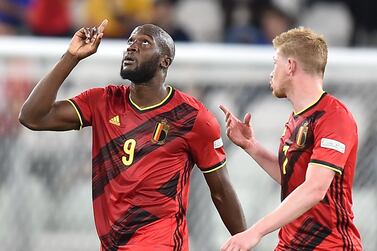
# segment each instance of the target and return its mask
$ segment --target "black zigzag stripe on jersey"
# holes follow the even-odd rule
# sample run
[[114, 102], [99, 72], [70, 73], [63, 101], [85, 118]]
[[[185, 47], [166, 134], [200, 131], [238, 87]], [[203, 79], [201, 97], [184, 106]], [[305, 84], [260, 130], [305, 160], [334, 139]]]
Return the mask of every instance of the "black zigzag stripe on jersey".
[[177, 197], [179, 208], [179, 209], [175, 216], [176, 218], [176, 227], [175, 231], [173, 235], [174, 245], [173, 251], [180, 251], [182, 250], [183, 242], [183, 237], [180, 228], [183, 222], [184, 218], [186, 214], [185, 208], [183, 207], [182, 198], [182, 189], [187, 181], [187, 177], [184, 177], [190, 174], [193, 166], [191, 159], [185, 163], [185, 165], [183, 177], [180, 181], [180, 185], [181, 189], [180, 188], [180, 193], [178, 193]]
[[335, 175], [334, 180], [330, 188], [330, 192], [332, 197], [334, 198], [335, 206], [337, 221], [336, 225], [337, 229], [342, 237], [343, 243], [343, 251], [347, 250], [346, 247], [346, 239], [342, 225], [343, 217], [341, 217], [340, 212], [340, 206], [338, 200], [339, 200], [338, 197], [339, 193], [338, 188], [339, 180], [337, 176], [336, 177]]
[[191, 156], [190, 158], [189, 156], [189, 158], [185, 165], [183, 174], [182, 179], [182, 187], [186, 184], [191, 174], [191, 172], [194, 166], [194, 161]]
[[295, 251], [297, 250], [308, 251], [316, 250], [315, 249], [327, 236], [331, 234], [331, 230], [317, 222], [311, 218], [308, 218], [298, 230], [294, 236], [290, 243], [290, 249], [288, 250]]
[[166, 196], [174, 200], [177, 192], [177, 186], [179, 179], [180, 174], [179, 171], [171, 178], [171, 179], [160, 187], [157, 191]]
[[349, 223], [345, 208], [344, 207], [344, 202], [342, 202], [343, 198], [343, 185], [344, 179], [343, 181], [344, 174], [341, 176], [335, 176], [334, 179], [333, 183], [330, 188], [330, 192], [332, 197], [334, 198], [337, 221], [336, 226], [338, 230], [342, 237], [343, 243], [343, 251], [352, 250], [353, 250], [353, 245], [352, 240], [348, 232], [348, 225]]
[[349, 233], [349, 220], [346, 208], [345, 209], [345, 204], [344, 197], [345, 199], [343, 186], [344, 184], [344, 179], [345, 175], [342, 175], [340, 178], [340, 193], [339, 195], [342, 213], [344, 218], [344, 229], [346, 236], [346, 238], [349, 244], [349, 250], [354, 250], [353, 242], [351, 237]]
[[[180, 125], [170, 129], [167, 137], [165, 140], [165, 144], [172, 141], [177, 138], [181, 137], [192, 130], [195, 122], [198, 110], [186, 103], [182, 103], [182, 104], [167, 112], [162, 113], [154, 117], [127, 133], [110, 141], [110, 142], [100, 149], [99, 153], [93, 160], [92, 182], [93, 190], [93, 200], [103, 193], [105, 187], [109, 182], [120, 174], [124, 170], [132, 166], [125, 166], [121, 161], [121, 156], [123, 153], [123, 145], [126, 140], [131, 138], [137, 141], [147, 135], [152, 135], [156, 122], [165, 119], [170, 124], [178, 124]], [[135, 153], [133, 163], [134, 164], [143, 157], [157, 148], [162, 146], [153, 143], [149, 140], [146, 144], [140, 147]]]
[[[312, 147], [314, 143], [314, 139], [313, 130], [309, 129], [307, 134], [306, 137], [306, 141], [305, 145], [301, 148], [300, 147], [300, 151], [295, 151], [291, 153], [288, 157], [288, 162], [286, 168], [286, 174], [282, 176], [282, 181], [281, 179], [282, 184], [281, 195], [281, 201], [283, 201], [288, 195], [288, 183], [290, 178], [293, 173], [294, 169], [294, 165], [295, 165], [297, 161], [304, 152], [305, 150], [310, 148]], [[297, 136], [297, 134], [301, 126], [306, 123], [310, 126], [312, 126], [316, 120], [317, 120], [323, 116], [325, 112], [323, 111], [316, 111], [310, 116], [309, 116], [294, 128], [294, 130], [290, 137], [290, 142], [294, 142]], [[284, 160], [280, 157], [280, 164]], [[279, 156], [281, 155], [280, 153]]]
[[138, 229], [159, 219], [158, 217], [150, 213], [139, 207], [135, 206], [128, 209], [126, 214], [115, 222], [111, 227], [111, 230], [105, 235], [100, 236], [101, 242], [104, 247], [106, 251], [117, 251], [119, 247], [125, 245], [131, 239], [133, 235]]
[[182, 250], [183, 242], [183, 238], [182, 234], [179, 229], [183, 222], [185, 211], [182, 204], [182, 195], [180, 192], [177, 197], [179, 206], [179, 210], [176, 214], [175, 216], [176, 218], [176, 229], [173, 235], [174, 245], [173, 251], [180, 251]]

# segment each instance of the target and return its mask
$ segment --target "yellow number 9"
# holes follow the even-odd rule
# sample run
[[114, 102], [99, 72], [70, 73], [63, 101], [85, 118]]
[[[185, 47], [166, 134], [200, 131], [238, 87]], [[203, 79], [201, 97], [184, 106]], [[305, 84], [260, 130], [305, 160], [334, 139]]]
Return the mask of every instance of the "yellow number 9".
[[126, 155], [127, 156], [122, 156], [122, 161], [125, 166], [128, 166], [132, 164], [134, 158], [134, 154], [136, 145], [136, 141], [133, 139], [128, 139], [124, 144], [123, 149]]

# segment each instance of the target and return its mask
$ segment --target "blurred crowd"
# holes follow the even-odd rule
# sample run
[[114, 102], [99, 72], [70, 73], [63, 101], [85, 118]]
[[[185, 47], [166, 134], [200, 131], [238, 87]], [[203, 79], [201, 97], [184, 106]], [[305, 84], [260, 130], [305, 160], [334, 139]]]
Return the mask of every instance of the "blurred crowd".
[[[376, 47], [377, 43], [377, 0], [371, 0], [167, 0], [0, 0], [0, 36], [16, 36], [69, 37], [82, 26], [97, 26], [105, 17], [110, 21], [105, 32], [106, 38], [125, 39], [136, 26], [145, 23], [153, 23], [165, 28], [177, 42], [214, 42], [268, 45], [275, 36], [292, 27], [301, 26], [310, 27], [323, 34], [330, 46], [355, 46]], [[38, 238], [33, 238], [40, 228], [51, 232], [74, 231], [74, 236], [78, 236], [80, 249], [82, 236], [76, 234], [82, 230], [93, 230], [90, 205], [90, 179], [90, 130], [85, 130], [79, 134], [35, 133], [22, 133], [26, 130], [18, 122], [18, 114], [22, 104], [38, 80], [35, 76], [41, 66], [44, 73], [51, 63], [44, 60], [13, 57], [0, 57], [0, 221], [5, 222], [0, 230], [0, 242], [11, 250], [43, 250], [33, 247]], [[365, 132], [366, 141], [361, 144], [359, 169], [364, 171], [357, 173], [356, 186], [375, 188], [377, 160], [375, 156], [377, 112], [375, 98], [376, 86], [372, 83], [362, 88], [356, 84], [353, 88], [346, 84], [337, 92], [352, 99], [358, 105], [367, 104], [358, 110], [370, 121], [360, 123]], [[241, 115], [255, 107], [263, 116], [269, 102], [259, 103], [271, 95], [267, 85], [246, 86], [237, 90], [214, 87], [209, 82], [207, 87], [197, 90], [196, 96], [202, 97], [212, 111], [218, 110], [218, 103], [229, 102]], [[192, 215], [193, 239], [200, 243], [208, 243], [208, 235], [204, 234], [202, 229], [216, 231], [208, 221], [208, 214], [204, 214]], [[197, 189], [203, 183], [199, 176], [192, 181], [194, 185], [193, 200], [208, 212], [209, 204], [201, 198], [208, 188]], [[274, 143], [275, 136], [270, 133], [270, 127], [281, 124], [273, 122], [260, 126], [263, 137]], [[62, 89], [64, 98], [74, 85], [68, 80]], [[376, 228], [364, 223], [365, 233], [375, 236]], [[269, 110], [277, 110], [276, 114], [288, 114], [280, 105]], [[365, 197], [369, 207], [375, 205], [368, 199], [374, 195], [368, 190]], [[250, 205], [255, 205], [251, 212], [266, 210], [250, 200]], [[261, 195], [257, 192], [251, 196], [249, 186], [245, 197], [253, 199]], [[234, 166], [238, 165], [236, 161], [243, 156], [235, 155]], [[371, 237], [369, 245], [374, 247], [375, 238]], [[365, 214], [366, 222], [370, 222], [370, 214]], [[262, 182], [256, 174], [254, 179]]]
[[128, 36], [135, 26], [144, 23], [154, 23], [166, 29], [176, 41], [220, 42], [233, 43], [262, 44], [269, 44], [274, 36], [294, 26], [302, 25], [310, 27], [320, 32], [326, 36], [330, 45], [337, 46], [375, 46], [377, 42], [377, 19], [373, 17], [377, 11], [377, 1], [371, 0], [360, 0], [356, 1], [348, 0], [0, 0], [0, 34], [7, 35], [62, 36], [71, 36], [79, 27], [98, 25], [102, 19], [106, 18], [110, 21], [106, 33], [106, 37], [117, 38], [123, 38]]

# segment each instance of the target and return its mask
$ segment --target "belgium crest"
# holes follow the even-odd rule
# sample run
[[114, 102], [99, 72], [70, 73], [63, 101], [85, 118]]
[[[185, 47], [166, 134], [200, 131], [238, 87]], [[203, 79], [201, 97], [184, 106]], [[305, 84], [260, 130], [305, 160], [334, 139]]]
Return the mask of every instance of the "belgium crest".
[[304, 121], [302, 125], [300, 127], [297, 133], [296, 138], [296, 143], [299, 148], [301, 148], [305, 146], [306, 138], [307, 140], [308, 126], [309, 122], [308, 121]]
[[169, 130], [169, 126], [166, 119], [163, 119], [163, 120], [157, 123], [154, 130], [152, 138], [152, 142], [157, 144], [160, 145], [164, 144]]

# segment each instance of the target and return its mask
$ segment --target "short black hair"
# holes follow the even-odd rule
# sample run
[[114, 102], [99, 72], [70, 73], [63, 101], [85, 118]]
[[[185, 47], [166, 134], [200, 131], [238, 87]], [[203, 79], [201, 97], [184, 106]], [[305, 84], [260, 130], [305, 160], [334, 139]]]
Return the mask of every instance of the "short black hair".
[[142, 30], [148, 35], [152, 36], [156, 41], [163, 55], [167, 55], [173, 60], [175, 56], [175, 45], [174, 41], [170, 35], [164, 30], [160, 27], [156, 25], [152, 24], [145, 24], [138, 27], [138, 28]]

